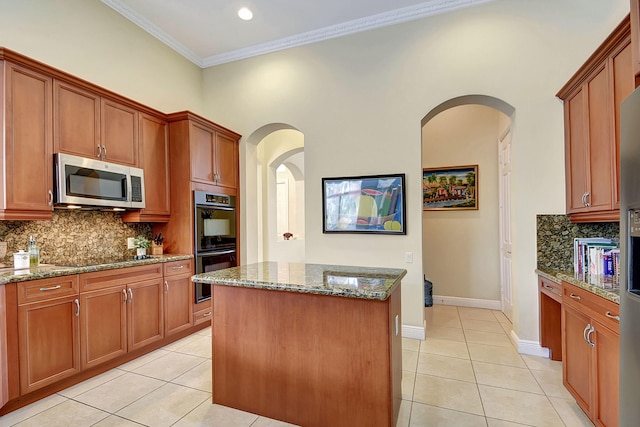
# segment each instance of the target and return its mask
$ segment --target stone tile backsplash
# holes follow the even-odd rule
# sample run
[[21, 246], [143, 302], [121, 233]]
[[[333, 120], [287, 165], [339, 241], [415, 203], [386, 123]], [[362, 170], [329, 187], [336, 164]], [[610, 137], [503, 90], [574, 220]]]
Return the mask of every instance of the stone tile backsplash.
[[148, 223], [123, 223], [118, 213], [94, 211], [54, 210], [52, 221], [0, 221], [0, 241], [7, 241], [7, 255], [1, 262], [8, 266], [13, 266], [13, 253], [20, 249], [27, 250], [28, 246], [29, 236], [34, 236], [40, 249], [41, 263], [53, 263], [61, 265], [71, 264], [79, 258], [104, 258], [135, 255], [132, 250], [127, 250], [126, 239], [142, 234], [150, 238], [152, 233], [152, 226]]
[[583, 237], [581, 238], [601, 237], [615, 239], [619, 239], [619, 223], [571, 223], [567, 215], [537, 215], [537, 268], [544, 271], [556, 271], [573, 272], [573, 244], [574, 238]]

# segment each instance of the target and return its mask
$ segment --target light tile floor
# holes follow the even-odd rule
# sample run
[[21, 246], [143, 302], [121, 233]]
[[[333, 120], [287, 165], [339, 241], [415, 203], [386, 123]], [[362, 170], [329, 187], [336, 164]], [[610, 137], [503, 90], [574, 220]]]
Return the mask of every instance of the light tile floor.
[[[403, 354], [402, 403], [397, 427], [481, 426], [486, 427], [530, 426], [592, 426], [562, 384], [561, 364], [548, 359], [517, 354], [509, 338], [511, 325], [503, 313], [491, 310], [438, 305], [426, 309], [427, 337], [424, 341], [403, 338]], [[291, 425], [211, 403], [211, 328], [199, 332], [126, 364], [0, 418], [0, 426], [167, 426], [282, 427]]]

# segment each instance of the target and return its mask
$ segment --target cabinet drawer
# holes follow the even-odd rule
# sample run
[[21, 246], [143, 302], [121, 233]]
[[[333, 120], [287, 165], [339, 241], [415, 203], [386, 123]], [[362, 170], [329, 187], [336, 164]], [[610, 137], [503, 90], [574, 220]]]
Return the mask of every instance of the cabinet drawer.
[[539, 290], [553, 299], [558, 302], [562, 302], [562, 285], [560, 284], [540, 276], [539, 277]]
[[604, 298], [563, 281], [563, 304], [567, 304], [573, 306], [609, 328], [615, 333], [619, 333], [619, 320], [615, 319], [620, 314], [619, 305]]
[[194, 313], [194, 325], [200, 324], [202, 323], [211, 321], [213, 316], [212, 315], [212, 309], [210, 308], [206, 310], [197, 311], [199, 312]]
[[164, 268], [164, 277], [179, 275], [183, 275], [187, 274], [192, 275], [193, 273], [193, 260], [191, 259], [169, 262], [163, 264]]
[[155, 264], [114, 269], [87, 273], [83, 273], [79, 275], [80, 287], [80, 291], [82, 292], [122, 285], [126, 285], [146, 280], [162, 278], [162, 263]]
[[71, 275], [52, 278], [35, 280], [17, 283], [18, 303], [19, 305], [61, 297], [68, 296], [77, 295], [79, 290], [78, 285], [78, 275]]

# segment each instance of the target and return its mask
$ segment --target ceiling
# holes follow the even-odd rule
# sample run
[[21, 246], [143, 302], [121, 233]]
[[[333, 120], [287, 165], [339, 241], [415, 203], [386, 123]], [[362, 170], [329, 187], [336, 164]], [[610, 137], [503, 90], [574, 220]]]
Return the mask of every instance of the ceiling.
[[[488, 2], [493, 0], [178, 0], [101, 0], [106, 4], [199, 66], [203, 68], [371, 29], [403, 22]], [[251, 21], [244, 21], [238, 18], [237, 11], [242, 5], [252, 9], [254, 17]]]

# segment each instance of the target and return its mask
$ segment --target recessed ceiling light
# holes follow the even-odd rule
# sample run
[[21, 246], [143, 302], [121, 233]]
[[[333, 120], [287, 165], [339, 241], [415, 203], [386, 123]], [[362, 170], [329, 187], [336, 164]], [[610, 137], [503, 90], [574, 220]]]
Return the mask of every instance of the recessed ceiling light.
[[252, 19], [253, 15], [252, 11], [249, 8], [245, 7], [241, 7], [238, 12], [238, 16], [242, 19], [247, 21]]

